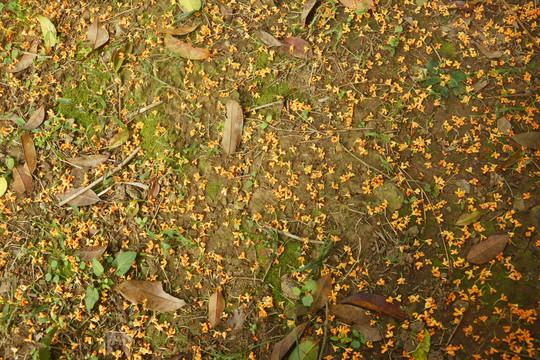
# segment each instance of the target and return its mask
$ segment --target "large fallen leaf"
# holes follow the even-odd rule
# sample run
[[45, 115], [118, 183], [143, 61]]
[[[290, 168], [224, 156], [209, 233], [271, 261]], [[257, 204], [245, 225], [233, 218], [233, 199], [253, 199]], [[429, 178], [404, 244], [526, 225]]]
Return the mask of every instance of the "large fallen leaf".
[[305, 4], [304, 5], [303, 10], [301, 16], [301, 21], [302, 27], [305, 27], [306, 25], [306, 21], [316, 4], [318, 0], [307, 0]]
[[519, 149], [510, 155], [508, 157], [500, 166], [500, 168], [505, 169], [511, 167], [520, 161], [522, 157], [525, 153], [523, 150]]
[[411, 354], [413, 359], [420, 360], [426, 360], [430, 351], [431, 340], [431, 336], [429, 330], [424, 328], [423, 333], [423, 339], [418, 345], [417, 349]]
[[191, 27], [171, 28], [162, 28], [164, 27], [155, 28], [153, 29], [157, 32], [173, 35], [185, 35], [190, 33], [194, 31], [197, 27], [198, 26], [189, 26]]
[[[89, 189], [84, 192], [67, 203], [73, 206], [88, 206], [98, 202], [101, 200], [98, 196], [92, 189]], [[65, 199], [71, 196], [83, 188], [73, 188], [66, 190], [62, 198]]]
[[80, 157], [72, 158], [67, 158], [64, 160], [70, 164], [81, 167], [96, 167], [100, 165], [106, 161], [109, 157], [109, 155], [85, 155]]
[[39, 40], [34, 40], [30, 46], [27, 53], [22, 56], [21, 57], [18, 62], [13, 65], [9, 65], [2, 67], [2, 70], [9, 73], [16, 73], [26, 69], [27, 68], [32, 65], [34, 60], [37, 56], [36, 52], [39, 44]]
[[339, 302], [341, 304], [348, 304], [363, 307], [372, 310], [385, 313], [398, 319], [403, 320], [408, 317], [405, 315], [397, 304], [387, 302], [387, 297], [382, 295], [377, 294], [361, 293], [357, 293]]
[[127, 300], [135, 304], [143, 304], [149, 310], [161, 312], [173, 312], [186, 305], [185, 301], [172, 296], [164, 292], [161, 281], [147, 281], [129, 280], [117, 285], [116, 290]]
[[375, 4], [374, 4], [373, 0], [340, 0], [341, 3], [345, 6], [351, 9], [356, 10], [362, 11], [367, 10], [372, 10], [376, 8]]
[[23, 148], [26, 164], [31, 175], [34, 172], [37, 166], [37, 156], [35, 147], [32, 138], [26, 133], [21, 134], [21, 139], [23, 146]]
[[382, 336], [378, 327], [371, 325], [371, 318], [364, 309], [356, 306], [344, 304], [337, 304], [329, 307], [329, 312], [337, 317], [338, 319], [347, 324], [353, 325], [353, 328], [360, 332], [364, 337], [368, 341], [374, 342], [382, 340]]
[[332, 279], [330, 275], [326, 275], [318, 279], [316, 289], [313, 293], [313, 302], [310, 307], [311, 313], [315, 313], [319, 310], [326, 305], [327, 301], [332, 289]]
[[227, 117], [225, 122], [223, 138], [221, 143], [225, 153], [229, 155], [235, 152], [236, 148], [240, 143], [242, 139], [243, 121], [243, 116], [242, 109], [238, 102], [234, 100], [228, 100], [226, 104], [227, 113]]
[[113, 56], [112, 60], [113, 64], [113, 68], [116, 73], [118, 73], [128, 55], [132, 53], [133, 47], [132, 43], [128, 42], [118, 49], [117, 50]]
[[28, 169], [26, 165], [19, 165], [15, 167], [14, 166], [13, 170], [13, 182], [14, 190], [19, 193], [28, 192], [33, 192], [33, 180]]
[[5, 177], [0, 177], [0, 197], [1, 197], [6, 193], [8, 186], [7, 179], [6, 181]]
[[127, 142], [130, 136], [130, 131], [128, 130], [122, 130], [111, 138], [109, 141], [109, 147], [111, 148], [115, 148], [120, 146]]
[[152, 183], [149, 189], [148, 198], [152, 198], [156, 199], [158, 196], [161, 189], [160, 187], [159, 180], [160, 179], [156, 178], [152, 181]]
[[106, 245], [101, 245], [97, 246], [90, 246], [84, 247], [80, 249], [76, 249], [74, 252], [75, 255], [79, 257], [82, 261], [92, 261], [92, 259], [101, 257], [101, 256], [105, 251], [107, 247]]
[[522, 133], [512, 136], [511, 138], [519, 144], [525, 147], [530, 148], [536, 150], [540, 150], [540, 132], [524, 132], [526, 133]]
[[458, 226], [466, 226], [474, 223], [481, 218], [484, 214], [482, 211], [474, 211], [474, 212], [461, 215], [459, 219], [456, 221], [455, 225]]
[[99, 17], [96, 16], [94, 22], [89, 26], [87, 34], [87, 42], [90, 47], [94, 50], [104, 45], [109, 39], [109, 34], [107, 30], [100, 27]]
[[470, 263], [477, 264], [483, 264], [493, 259], [499, 255], [503, 251], [507, 244], [509, 239], [509, 235], [492, 235], [485, 240], [473, 246], [469, 252], [468, 251], [467, 259]]
[[219, 322], [221, 318], [223, 312], [225, 308], [225, 301], [221, 291], [217, 291], [210, 297], [208, 306], [209, 310], [209, 314], [208, 315], [210, 324], [215, 327]]
[[503, 55], [503, 52], [495, 50], [493, 51], [489, 50], [487, 47], [480, 43], [478, 43], [476, 44], [481, 53], [485, 56], [490, 59], [499, 58]]
[[272, 35], [262, 30], [256, 30], [255, 33], [264, 44], [270, 47], [278, 47], [283, 46], [283, 43], [277, 39]]
[[38, 19], [40, 23], [43, 34], [46, 49], [48, 50], [50, 49], [58, 43], [57, 32], [55, 27], [49, 19], [43, 16], [39, 15], [38, 14]]
[[191, 60], [203, 60], [208, 58], [212, 55], [208, 49], [193, 47], [184, 42], [177, 39], [171, 36], [167, 35], [165, 38], [165, 44], [166, 48], [184, 58]]
[[200, 10], [202, 5], [201, 2], [201, 0], [179, 0], [178, 2], [179, 6], [180, 4], [186, 12], [191, 12]]
[[307, 340], [302, 342], [295, 348], [292, 351], [287, 360], [317, 360], [319, 349], [319, 341], [314, 342], [310, 340]]
[[32, 130], [40, 126], [44, 119], [45, 115], [45, 110], [43, 106], [42, 106], [34, 112], [28, 121], [24, 126], [23, 128], [26, 130]]
[[313, 52], [309, 43], [301, 38], [292, 36], [288, 38], [283, 41], [283, 45], [288, 52], [295, 57], [302, 58], [313, 58]]
[[222, 15], [224, 20], [227, 21], [228, 21], [232, 18], [233, 14], [233, 9], [227, 5], [222, 3], [223, 2], [218, 1], [218, 5], [220, 10], [221, 15]]
[[309, 322], [307, 321], [297, 326], [286, 336], [282, 340], [275, 344], [271, 356], [270, 360], [281, 360], [298, 340], [302, 335]]

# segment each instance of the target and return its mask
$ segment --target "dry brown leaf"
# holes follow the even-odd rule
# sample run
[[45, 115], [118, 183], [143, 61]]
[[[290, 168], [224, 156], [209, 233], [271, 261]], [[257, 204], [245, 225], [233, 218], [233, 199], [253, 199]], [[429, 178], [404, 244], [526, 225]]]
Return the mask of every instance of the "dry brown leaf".
[[376, 342], [381, 340], [382, 336], [377, 326], [371, 326], [371, 318], [364, 309], [356, 306], [343, 304], [337, 304], [330, 307], [329, 312], [337, 317], [338, 319], [347, 324], [353, 325], [352, 327], [360, 332], [364, 337], [368, 341]]
[[80, 157], [72, 158], [68, 158], [64, 160], [67, 162], [75, 166], [84, 167], [96, 167], [100, 165], [106, 161], [109, 157], [109, 155], [85, 155]]
[[466, 213], [460, 216], [460, 218], [456, 221], [455, 225], [458, 226], [466, 226], [474, 223], [481, 218], [484, 214], [484, 212], [480, 211], [475, 211], [471, 213]]
[[482, 44], [480, 43], [478, 43], [476, 44], [481, 53], [485, 56], [490, 59], [499, 58], [503, 55], [503, 52], [495, 50], [496, 51], [492, 51], [490, 50]]
[[235, 152], [236, 148], [241, 142], [242, 138], [243, 122], [243, 116], [242, 109], [238, 102], [234, 100], [230, 100], [226, 102], [227, 116], [225, 123], [223, 138], [221, 143], [225, 153], [229, 155]]
[[148, 197], [148, 198], [152, 198], [156, 199], [159, 194], [160, 190], [160, 186], [159, 181], [157, 178], [153, 180], [149, 190]]
[[307, 0], [303, 8], [303, 10], [301, 16], [301, 21], [302, 27], [305, 27], [306, 25], [306, 21], [316, 4], [318, 0]]
[[340, 0], [341, 3], [348, 8], [355, 10], [363, 11], [366, 10], [374, 10], [376, 7], [373, 1], [374, 0]]
[[209, 58], [211, 55], [210, 50], [202, 48], [194, 47], [169, 35], [165, 36], [165, 44], [166, 48], [184, 58], [191, 60], [203, 60]]
[[472, 247], [467, 256], [467, 260], [471, 263], [476, 264], [483, 264], [493, 259], [499, 255], [503, 251], [507, 244], [509, 239], [509, 235], [493, 235], [488, 237], [488, 239], [477, 244]]
[[39, 39], [37, 39], [32, 42], [27, 54], [25, 54], [20, 58], [18, 62], [12, 65], [9, 65], [2, 67], [2, 70], [8, 73], [16, 73], [26, 69], [33, 64], [33, 60], [38, 56], [33, 54], [38, 50]]
[[314, 300], [310, 307], [311, 313], [315, 313], [323, 307], [325, 306], [328, 300], [328, 297], [331, 292], [332, 288], [332, 277], [329, 275], [325, 275], [318, 279], [317, 283], [317, 287], [312, 296]]
[[477, 7], [473, 6], [465, 1], [461, 0], [456, 0], [458, 1], [451, 1], [447, 2], [446, 6], [447, 6], [451, 9], [456, 9], [468, 11], [472, 11]]
[[26, 164], [28, 168], [30, 175], [34, 172], [37, 166], [37, 156], [35, 147], [32, 139], [27, 133], [23, 133], [21, 136]]
[[313, 57], [313, 52], [309, 43], [301, 38], [292, 36], [286, 39], [283, 42], [285, 48], [289, 53], [295, 57], [302, 58], [308, 58], [308, 59]]
[[24, 126], [23, 129], [28, 130], [32, 130], [40, 126], [44, 119], [45, 115], [45, 110], [43, 106], [42, 106], [34, 112], [28, 121]]
[[517, 142], [519, 145], [536, 150], [540, 150], [540, 132], [524, 132], [526, 133], [522, 133], [512, 136], [511, 139]]
[[225, 301], [221, 291], [217, 291], [210, 297], [208, 306], [209, 310], [208, 315], [210, 324], [214, 327], [218, 324], [221, 318], [223, 312], [225, 308]]
[[94, 258], [98, 259], [105, 251], [107, 247], [106, 245], [101, 245], [99, 246], [90, 246], [84, 247], [80, 249], [76, 249], [74, 252], [75, 255], [79, 257], [82, 261], [90, 261]]
[[191, 27], [171, 28], [162, 28], [164, 27], [153, 28], [156, 32], [168, 34], [173, 35], [185, 35], [190, 33], [194, 31], [198, 26], [189, 26]]
[[256, 30], [255, 33], [260, 40], [266, 45], [270, 47], [278, 47], [283, 46], [283, 43], [277, 39], [272, 35], [262, 30]]
[[121, 293], [124, 298], [130, 302], [136, 304], [143, 304], [149, 310], [163, 312], [173, 312], [186, 305], [185, 301], [172, 296], [164, 292], [161, 281], [147, 281], [129, 280], [123, 282], [116, 287], [116, 290]]
[[111, 138], [109, 141], [109, 147], [111, 148], [115, 148], [120, 146], [127, 142], [131, 134], [129, 130], [122, 130]]
[[282, 340], [275, 344], [271, 356], [270, 360], [281, 360], [287, 353], [290, 349], [297, 341], [302, 335], [309, 322], [307, 321], [297, 326], [286, 336]]
[[104, 45], [109, 39], [109, 34], [107, 30], [100, 27], [100, 21], [97, 15], [94, 21], [89, 27], [87, 34], [87, 41], [88, 45], [92, 47], [92, 51]]
[[403, 320], [408, 317], [403, 312], [398, 305], [393, 303], [389, 303], [386, 296], [376, 294], [362, 293], [357, 293], [339, 302], [341, 304], [349, 304], [366, 308], [372, 310], [385, 313], [398, 319]]
[[230, 7], [224, 4], [219, 1], [218, 3], [221, 15], [223, 16], [223, 19], [227, 21], [231, 19], [233, 15], [233, 9]]
[[[23, 193], [27, 190], [25, 185], [25, 181], [24, 182], [22, 178], [26, 176], [22, 166], [18, 166], [12, 169], [13, 176], [13, 188], [15, 192], [19, 193]], [[21, 174], [21, 171], [23, 171], [23, 174]], [[25, 180], [28, 181], [26, 178]]]
[[[93, 204], [101, 200], [98, 196], [92, 189], [88, 189], [80, 195], [76, 197], [67, 203], [73, 206], [88, 206]], [[81, 188], [73, 188], [66, 190], [62, 198], [65, 199], [71, 196], [77, 192], [81, 190]]]

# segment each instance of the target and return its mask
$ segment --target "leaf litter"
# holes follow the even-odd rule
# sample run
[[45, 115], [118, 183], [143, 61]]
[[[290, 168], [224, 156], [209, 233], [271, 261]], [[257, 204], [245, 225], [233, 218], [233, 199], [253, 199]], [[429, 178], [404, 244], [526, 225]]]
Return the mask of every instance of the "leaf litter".
[[160, 281], [149, 281], [127, 280], [116, 286], [116, 291], [120, 292], [125, 299], [134, 304], [142, 304], [149, 310], [161, 312], [173, 312], [185, 306], [186, 302], [170, 295], [165, 292]]

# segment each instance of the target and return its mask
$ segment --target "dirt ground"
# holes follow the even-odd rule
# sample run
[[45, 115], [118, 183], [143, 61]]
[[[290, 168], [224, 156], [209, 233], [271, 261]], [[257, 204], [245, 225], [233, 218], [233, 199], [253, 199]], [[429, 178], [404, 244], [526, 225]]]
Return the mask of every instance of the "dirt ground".
[[[477, 0], [467, 1], [409, 0], [351, 1], [209, 0], [190, 13], [197, 0], [72, 2], [68, 1], [4, 0], [0, 6], [0, 359], [539, 359], [538, 314], [540, 307], [540, 189], [539, 32], [540, 4], [535, 0]], [[228, 130], [230, 103], [240, 104], [243, 121], [239, 144], [229, 155], [221, 142]], [[132, 280], [161, 282], [165, 294], [136, 301], [121, 289]], [[306, 328], [286, 346], [279, 342], [297, 326]], [[315, 349], [304, 355], [290, 350], [304, 343]], [[87, 187], [93, 190], [68, 201], [69, 192]], [[186, 303], [173, 311], [159, 311], [180, 299]], [[183, 51], [171, 48], [170, 37], [184, 42]], [[359, 293], [362, 301], [348, 302], [347, 297]], [[345, 299], [346, 316], [336, 310]], [[349, 7], [366, 3], [364, 10]]]

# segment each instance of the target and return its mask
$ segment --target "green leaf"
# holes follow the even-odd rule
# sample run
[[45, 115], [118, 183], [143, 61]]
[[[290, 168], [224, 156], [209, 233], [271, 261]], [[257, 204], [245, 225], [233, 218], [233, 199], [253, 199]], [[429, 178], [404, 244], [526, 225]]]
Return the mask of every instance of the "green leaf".
[[90, 312], [95, 305], [99, 300], [99, 293], [98, 289], [97, 289], [92, 286], [88, 286], [86, 290], [85, 303], [87, 310]]
[[55, 27], [49, 19], [43, 16], [39, 15], [38, 14], [38, 19], [40, 23], [46, 48], [48, 50], [54, 46], [58, 43], [57, 32]]
[[468, 79], [468, 77], [464, 72], [460, 70], [456, 70], [451, 73], [451, 79], [453, 79], [459, 82], [464, 81]]
[[445, 86], [446, 87], [439, 87], [437, 88], [437, 92], [438, 92], [443, 96], [446, 98], [448, 98], [449, 94], [449, 88]]
[[9, 157], [8, 157], [5, 162], [7, 167], [8, 167], [9, 170], [12, 170], [14, 168], [15, 164], [15, 160], [13, 158]]
[[58, 328], [57, 327], [51, 328], [50, 326], [47, 332], [47, 333], [43, 339], [40, 343], [40, 350], [38, 351], [37, 358], [40, 360], [50, 360], [50, 344]]
[[304, 306], [310, 307], [313, 303], [314, 299], [312, 295], [310, 293], [302, 298], [302, 302]]
[[301, 294], [301, 290], [297, 287], [293, 287], [293, 294], [296, 296], [300, 296]]
[[132, 43], [126, 43], [116, 51], [113, 57], [113, 68], [116, 73], [118, 73], [128, 55], [132, 53], [133, 47]]
[[200, 10], [202, 5], [201, 2], [201, 0], [180, 0], [179, 3], [185, 10], [187, 12], [191, 12]]
[[437, 76], [430, 76], [432, 77], [428, 77], [422, 80], [426, 86], [432, 86], [438, 84], [442, 82], [441, 78]]
[[397, 47], [399, 44], [399, 39], [395, 37], [394, 37], [390, 39], [390, 45], [393, 47]]
[[117, 267], [116, 275], [121, 276], [128, 272], [136, 258], [137, 254], [136, 252], [132, 251], [128, 251], [126, 252], [120, 253], [115, 259], [113, 263], [113, 265]]
[[319, 346], [318, 342], [315, 342], [308, 340], [301, 343], [295, 348], [292, 351], [287, 360], [316, 360], [318, 355], [319, 350]]
[[8, 185], [7, 181], [4, 177], [0, 177], [0, 197], [2, 197], [5, 193], [7, 191]]
[[104, 272], [104, 268], [101, 264], [96, 258], [92, 258], [92, 265], [94, 273], [97, 276], [101, 276]]
[[424, 333], [424, 337], [423, 339], [417, 348], [412, 354], [412, 357], [417, 360], [426, 360], [428, 356], [430, 349], [431, 340], [429, 331], [425, 328], [423, 332]]
[[437, 75], [439, 74], [438, 69], [439, 71], [439, 63], [435, 60], [431, 60], [426, 63], [426, 69], [431, 73], [435, 75]]
[[317, 282], [315, 280], [311, 279], [312, 280], [307, 281], [304, 287], [306, 290], [307, 291], [311, 291], [315, 289], [317, 285]]

